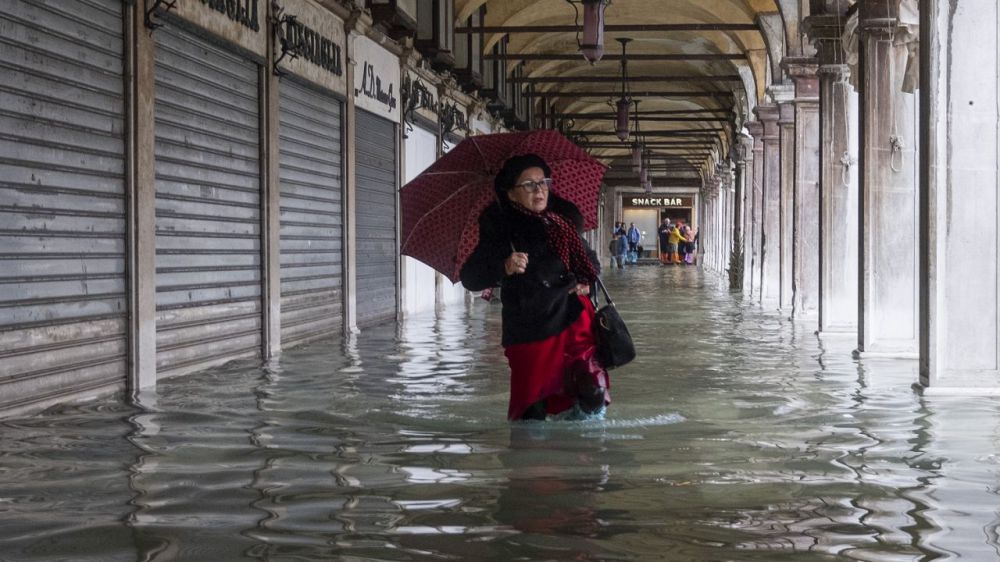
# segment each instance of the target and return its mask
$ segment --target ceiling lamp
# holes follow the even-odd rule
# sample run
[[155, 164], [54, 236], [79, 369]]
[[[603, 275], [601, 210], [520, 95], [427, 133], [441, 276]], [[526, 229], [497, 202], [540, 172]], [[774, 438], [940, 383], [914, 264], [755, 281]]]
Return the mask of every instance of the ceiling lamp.
[[640, 135], [639, 123], [638, 106], [639, 100], [634, 100], [635, 107], [634, 118], [634, 132], [635, 140], [631, 147], [631, 152], [633, 171], [639, 173], [642, 167], [642, 159], [644, 148], [644, 144]]
[[633, 102], [630, 93], [628, 85], [627, 65], [627, 61], [625, 53], [627, 43], [632, 40], [629, 38], [616, 38], [622, 45], [621, 73], [622, 75], [621, 96], [616, 103], [616, 121], [615, 132], [617, 137], [622, 141], [626, 141], [629, 136], [629, 108]]
[[643, 164], [640, 170], [640, 185], [646, 194], [652, 193], [652, 184], [649, 175], [649, 171], [648, 164], [643, 158]]
[[584, 13], [583, 36], [581, 41], [578, 33], [578, 44], [581, 52], [586, 60], [592, 64], [600, 61], [604, 53], [604, 42], [605, 10], [611, 0], [567, 0], [577, 11], [577, 25], [579, 25], [579, 11], [576, 7], [576, 3], [582, 4]]
[[653, 190], [651, 178], [650, 165], [650, 154], [644, 150], [642, 152], [641, 159], [640, 180], [641, 186], [646, 194], [651, 194]]

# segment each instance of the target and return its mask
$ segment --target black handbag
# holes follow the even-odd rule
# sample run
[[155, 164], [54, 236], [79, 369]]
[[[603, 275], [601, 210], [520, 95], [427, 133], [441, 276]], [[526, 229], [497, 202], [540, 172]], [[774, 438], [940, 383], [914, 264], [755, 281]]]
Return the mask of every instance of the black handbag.
[[[637, 354], [630, 334], [623, 320], [602, 281], [598, 278], [595, 282], [596, 287], [600, 289], [605, 299], [605, 304], [596, 311], [594, 323], [594, 328], [597, 348], [596, 353], [598, 359], [607, 370], [622, 366], [632, 361]], [[596, 308], [598, 304], [598, 296], [593, 293], [593, 302]]]

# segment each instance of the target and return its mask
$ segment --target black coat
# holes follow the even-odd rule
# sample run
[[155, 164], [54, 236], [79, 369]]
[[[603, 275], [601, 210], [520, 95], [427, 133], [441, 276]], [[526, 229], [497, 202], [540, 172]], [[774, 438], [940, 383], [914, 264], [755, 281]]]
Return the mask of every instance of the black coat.
[[[465, 288], [475, 291], [501, 286], [503, 345], [540, 341], [557, 334], [564, 330], [578, 318], [583, 308], [578, 296], [569, 292], [578, 282], [548, 242], [545, 226], [541, 221], [510, 208], [506, 200], [503, 204], [495, 203], [483, 211], [479, 219], [479, 243], [460, 271], [460, 278]], [[550, 193], [548, 209], [565, 217], [582, 233], [583, 217], [575, 205]], [[528, 254], [528, 265], [524, 274], [506, 275], [504, 263], [514, 250]], [[600, 263], [595, 253], [584, 243], [596, 271], [600, 271]]]

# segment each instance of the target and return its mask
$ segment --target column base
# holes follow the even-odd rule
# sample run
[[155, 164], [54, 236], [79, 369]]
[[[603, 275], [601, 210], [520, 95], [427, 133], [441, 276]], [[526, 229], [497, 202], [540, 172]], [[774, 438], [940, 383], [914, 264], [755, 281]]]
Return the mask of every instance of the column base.
[[856, 340], [858, 334], [856, 330], [851, 330], [845, 329], [841, 330], [837, 329], [827, 329], [825, 330], [818, 330], [814, 333], [821, 339], [830, 338], [855, 338]]
[[856, 359], [885, 359], [908, 360], [919, 360], [919, 353], [910, 351], [863, 351], [856, 349], [852, 353], [852, 357]]
[[976, 387], [972, 386], [966, 387], [938, 386], [928, 387], [916, 382], [912, 387], [914, 390], [924, 396], [1000, 396], [1000, 387]]

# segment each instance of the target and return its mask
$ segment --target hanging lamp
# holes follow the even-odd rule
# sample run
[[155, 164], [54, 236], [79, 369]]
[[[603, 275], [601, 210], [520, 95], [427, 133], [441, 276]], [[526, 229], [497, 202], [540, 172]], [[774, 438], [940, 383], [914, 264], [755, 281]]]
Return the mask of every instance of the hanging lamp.
[[640, 172], [640, 179], [641, 186], [646, 194], [651, 194], [653, 191], [650, 168], [650, 160], [651, 158], [649, 152], [643, 150], [641, 160], [642, 164]]
[[629, 91], [627, 70], [626, 45], [632, 40], [629, 38], [616, 38], [622, 44], [621, 76], [622, 74], [621, 96], [616, 103], [616, 121], [615, 132], [617, 137], [622, 141], [626, 141], [629, 136], [629, 108], [633, 102]]
[[576, 6], [577, 3], [582, 5], [583, 11], [583, 23], [582, 40], [578, 33], [577, 40], [581, 53], [590, 64], [600, 61], [604, 53], [605, 8], [610, 4], [610, 0], [567, 0], [577, 11], [577, 26], [579, 21], [579, 11]]
[[640, 133], [638, 107], [639, 100], [634, 100], [635, 107], [634, 118], [634, 132], [635, 140], [632, 145], [631, 152], [633, 171], [637, 173], [642, 169], [642, 158], [644, 147]]

